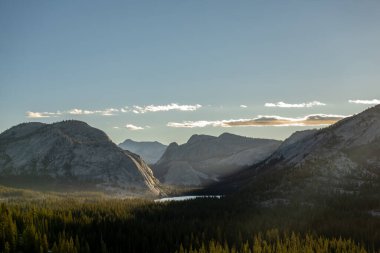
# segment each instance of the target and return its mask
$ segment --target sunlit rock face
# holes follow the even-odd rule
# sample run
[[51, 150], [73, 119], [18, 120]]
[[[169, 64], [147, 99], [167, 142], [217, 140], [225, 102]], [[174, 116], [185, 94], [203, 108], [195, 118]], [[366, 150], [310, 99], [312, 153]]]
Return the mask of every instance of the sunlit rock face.
[[245, 167], [250, 166], [265, 159], [273, 152], [277, 149], [281, 142], [276, 140], [251, 138], [225, 133], [218, 137], [203, 135], [193, 135], [186, 144], [180, 145], [174, 143], [170, 144], [161, 158], [153, 167], [154, 173], [162, 182], [173, 185], [200, 186], [212, 183], [217, 181], [224, 176], [235, 172]]
[[326, 193], [336, 193], [355, 194], [359, 192], [369, 191], [380, 188], [380, 104], [356, 115], [344, 119], [331, 126], [317, 130], [308, 130], [295, 133], [286, 140], [282, 144], [270, 157], [260, 164], [252, 167], [234, 178], [235, 182], [239, 181], [247, 187], [246, 192], [250, 192], [256, 196], [279, 196], [286, 198], [293, 196], [299, 197], [305, 194]]
[[45, 178], [54, 182], [58, 182], [62, 185], [67, 184], [79, 186], [92, 186], [97, 189], [124, 194], [159, 194], [158, 181], [154, 178], [151, 170], [139, 156], [119, 148], [111, 141], [105, 133], [80, 121], [64, 121], [52, 124], [32, 123], [25, 123], [11, 128], [0, 135], [0, 174], [2, 178]]

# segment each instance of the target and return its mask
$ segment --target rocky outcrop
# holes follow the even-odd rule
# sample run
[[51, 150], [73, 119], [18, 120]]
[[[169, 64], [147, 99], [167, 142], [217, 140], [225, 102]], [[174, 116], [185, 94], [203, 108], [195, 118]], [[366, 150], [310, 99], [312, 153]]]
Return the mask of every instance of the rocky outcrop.
[[163, 183], [174, 185], [200, 186], [215, 182], [224, 176], [261, 161], [269, 156], [281, 143], [280, 141], [265, 139], [259, 139], [251, 138], [225, 133], [218, 137], [203, 135], [193, 135], [186, 144], [180, 145], [174, 143], [170, 144], [161, 158], [153, 167], [154, 173]]
[[151, 170], [139, 156], [128, 151], [124, 151], [112, 142], [104, 132], [79, 121], [65, 121], [52, 124], [32, 123], [25, 123], [11, 128], [0, 135], [0, 178], [4, 179], [31, 178], [37, 179], [42, 178], [47, 181], [60, 182], [60, 185], [92, 186], [97, 189], [120, 194], [152, 194], [156, 195], [160, 193], [158, 180], [154, 178]]

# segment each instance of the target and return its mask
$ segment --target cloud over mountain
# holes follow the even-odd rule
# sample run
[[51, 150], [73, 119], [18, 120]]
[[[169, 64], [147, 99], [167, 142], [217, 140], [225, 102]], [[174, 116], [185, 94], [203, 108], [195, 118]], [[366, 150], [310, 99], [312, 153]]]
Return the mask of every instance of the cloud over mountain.
[[102, 110], [86, 110], [74, 108], [67, 111], [62, 111], [64, 112], [59, 111], [55, 112], [34, 112], [30, 111], [26, 112], [26, 117], [31, 118], [43, 118], [56, 117], [64, 115], [93, 115], [112, 116], [121, 110], [113, 108], [109, 108]]
[[373, 105], [380, 104], [380, 100], [376, 99], [371, 99], [373, 100], [349, 100], [349, 103], [362, 104]]
[[324, 106], [327, 104], [318, 101], [314, 101], [305, 103], [293, 104], [287, 103], [280, 101], [281, 102], [273, 103], [265, 103], [265, 106], [268, 107], [272, 107], [289, 108], [310, 108], [316, 106]]
[[27, 111], [26, 113], [26, 117], [31, 118], [43, 118], [56, 117], [62, 114], [59, 112], [54, 113], [50, 112], [37, 112]]
[[130, 130], [134, 131], [138, 130], [142, 130], [145, 128], [131, 124], [127, 124], [125, 127]]
[[140, 106], [134, 105], [131, 109], [127, 106], [120, 108], [108, 108], [101, 110], [91, 110], [74, 108], [66, 111], [48, 112], [34, 112], [30, 111], [26, 112], [26, 117], [31, 118], [42, 118], [57, 117], [63, 115], [94, 115], [109, 116], [113, 116], [119, 113], [127, 113], [132, 112], [136, 114], [141, 114], [149, 112], [163, 112], [175, 110], [176, 111], [195, 111], [203, 106], [199, 104], [191, 105], [182, 105], [174, 103], [164, 105], [158, 105]]
[[185, 121], [180, 123], [176, 122], [170, 122], [166, 125], [169, 127], [180, 128], [190, 128], [215, 127], [223, 127], [246, 126], [316, 126], [329, 125], [334, 123], [346, 117], [342, 115], [318, 114], [312, 114], [304, 117], [296, 118], [292, 118], [276, 116], [263, 116], [261, 115], [256, 118], [250, 119], [236, 119], [213, 121]]
[[111, 116], [120, 111], [119, 109], [113, 108], [106, 108], [108, 109], [101, 110], [97, 110], [91, 111], [91, 110], [73, 109], [66, 112], [67, 114], [76, 115], [86, 115], [97, 114], [105, 116]]
[[133, 106], [132, 112], [137, 113], [135, 114], [150, 112], [158, 112], [175, 110], [180, 111], [195, 111], [203, 106], [199, 105], [201, 104], [191, 105], [181, 105], [174, 103], [170, 103], [172, 104], [162, 105], [151, 105], [142, 107], [140, 106]]

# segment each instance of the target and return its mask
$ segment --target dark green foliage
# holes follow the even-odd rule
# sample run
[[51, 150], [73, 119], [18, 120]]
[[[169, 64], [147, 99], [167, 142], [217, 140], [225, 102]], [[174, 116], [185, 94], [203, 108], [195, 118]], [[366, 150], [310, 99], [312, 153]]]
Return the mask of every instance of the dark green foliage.
[[264, 235], [260, 234], [254, 236], [252, 240], [239, 244], [238, 247], [229, 245], [227, 242], [223, 243], [213, 240], [209, 241], [206, 245], [202, 244], [200, 248], [194, 249], [190, 248], [185, 250], [181, 244], [177, 253], [238, 253], [285, 253], [289, 252], [296, 253], [294, 252], [310, 253], [314, 252], [321, 253], [337, 252], [362, 253], [369, 252], [362, 246], [361, 246], [349, 239], [335, 238], [330, 239], [312, 236], [308, 234], [304, 237], [294, 233], [288, 234], [280, 235], [277, 230], [269, 230]]
[[[370, 210], [380, 210], [378, 196], [371, 197], [344, 195], [336, 195], [328, 198], [314, 199], [314, 205], [298, 202], [270, 207], [257, 206], [250, 198], [197, 199], [192, 201], [157, 203], [148, 200], [134, 199], [125, 200], [113, 199], [46, 198], [41, 200], [28, 200], [21, 198], [0, 204], [0, 252], [34, 252], [45, 253], [49, 250], [54, 253], [69, 252], [79, 253], [98, 252], [186, 252], [191, 253], [212, 252], [376, 252], [380, 246], [380, 218], [371, 215]], [[327, 246], [328, 251], [319, 249]]]

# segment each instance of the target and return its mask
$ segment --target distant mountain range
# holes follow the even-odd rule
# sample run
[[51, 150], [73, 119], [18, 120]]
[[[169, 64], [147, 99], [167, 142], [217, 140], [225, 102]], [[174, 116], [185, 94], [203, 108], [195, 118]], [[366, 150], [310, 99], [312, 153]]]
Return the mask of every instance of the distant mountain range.
[[154, 177], [151, 170], [139, 156], [131, 152], [123, 150], [113, 143], [104, 132], [94, 128], [83, 122], [77, 121], [65, 121], [52, 124], [34, 123], [25, 123], [11, 128], [0, 135], [0, 182], [7, 185], [17, 184], [39, 188], [43, 184], [51, 185], [50, 190], [67, 189], [71, 187], [97, 189], [113, 193], [128, 194], [151, 194], [156, 195], [160, 193], [159, 182]]
[[331, 126], [318, 130], [308, 130], [295, 133], [283, 142], [279, 148], [268, 158], [262, 162], [240, 172], [225, 178], [222, 182], [211, 187], [214, 191], [225, 192], [237, 191], [248, 194], [257, 199], [275, 199], [283, 201], [293, 198], [301, 198], [315, 194], [343, 193], [350, 194], [366, 191], [379, 195], [379, 192], [368, 189], [380, 189], [380, 104], [361, 113], [342, 120]]
[[281, 141], [266, 139], [259, 139], [251, 138], [225, 133], [217, 137], [206, 135], [193, 135], [186, 144], [180, 145], [173, 143], [170, 144], [161, 158], [153, 167], [154, 174], [161, 182], [172, 185], [201, 186], [218, 181], [220, 177], [233, 173], [245, 167], [250, 166], [265, 159], [275, 151], [281, 143]]
[[[351, 194], [366, 191], [377, 196], [380, 189], [380, 104], [323, 129], [296, 132], [283, 142], [269, 139], [256, 139], [225, 133], [217, 137], [206, 135], [194, 135], [184, 144], [171, 143], [163, 153], [165, 145], [155, 142], [140, 143], [128, 140], [119, 145], [129, 150], [123, 150], [111, 141], [105, 133], [79, 121], [65, 121], [51, 124], [35, 123], [24, 123], [11, 128], [0, 134], [0, 184], [28, 188], [45, 188], [49, 190], [66, 190], [70, 189], [89, 190], [95, 189], [117, 194], [138, 195], [157, 195], [163, 193], [160, 182], [169, 185], [207, 187], [204, 192], [221, 194], [234, 192], [248, 195], [259, 201], [286, 201], [296, 198], [306, 199], [314, 194], [344, 193]], [[153, 172], [139, 154], [153, 163], [160, 155], [163, 151], [161, 158], [152, 166]], [[137, 151], [138, 155], [130, 150]]]
[[130, 139], [128, 139], [118, 145], [120, 147], [125, 150], [128, 150], [141, 156], [143, 160], [147, 162], [149, 164], [155, 164], [161, 157], [165, 151], [167, 147], [167, 145], [165, 145], [156, 141], [148, 142], [140, 142], [134, 141]]

